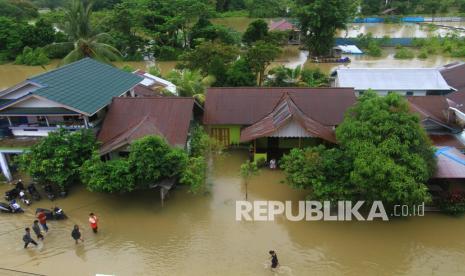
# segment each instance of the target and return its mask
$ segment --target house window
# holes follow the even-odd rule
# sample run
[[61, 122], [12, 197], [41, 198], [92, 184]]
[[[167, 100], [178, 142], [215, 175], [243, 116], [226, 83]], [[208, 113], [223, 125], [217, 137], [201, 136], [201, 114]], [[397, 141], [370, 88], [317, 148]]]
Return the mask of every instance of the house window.
[[229, 146], [230, 144], [230, 135], [229, 128], [212, 128], [211, 131], [211, 136], [218, 141], [221, 145], [225, 146]]
[[414, 94], [414, 92], [412, 91], [407, 91], [406, 94], [406, 96], [413, 96]]

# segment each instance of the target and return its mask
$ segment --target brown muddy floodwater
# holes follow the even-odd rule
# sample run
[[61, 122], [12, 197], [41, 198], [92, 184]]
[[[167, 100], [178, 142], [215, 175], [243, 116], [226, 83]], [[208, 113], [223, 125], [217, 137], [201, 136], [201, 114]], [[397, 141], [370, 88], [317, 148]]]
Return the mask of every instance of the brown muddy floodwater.
[[[386, 222], [291, 222], [280, 216], [275, 222], [235, 222], [235, 201], [244, 199], [244, 186], [239, 175], [240, 164], [246, 159], [246, 152], [233, 151], [216, 158], [212, 163], [212, 170], [210, 175], [211, 191], [209, 195], [194, 196], [181, 189], [175, 190], [162, 209], [156, 191], [132, 194], [123, 196], [91, 193], [80, 187], [73, 188], [68, 198], [56, 200], [56, 204], [64, 209], [70, 218], [65, 221], [49, 222], [50, 231], [38, 248], [22, 249], [23, 228], [32, 224], [34, 208], [49, 207], [53, 204], [46, 199], [32, 204], [23, 215], [1, 214], [0, 244], [3, 254], [0, 260], [0, 267], [48, 275], [94, 275], [98, 273], [119, 275], [357, 275], [465, 275], [465, 218], [452, 218], [444, 215], [428, 213], [423, 217], [414, 217]], [[262, 170], [260, 175], [252, 178], [249, 184], [249, 200], [303, 200], [306, 194], [301, 191], [295, 191], [280, 182], [283, 178], [282, 172]], [[275, 274], [266, 267], [269, 262], [267, 252], [271, 249], [276, 250], [282, 267]], [[96, 212], [100, 217], [100, 232], [96, 235], [91, 232], [87, 222], [88, 212]], [[76, 246], [70, 235], [73, 224], [80, 224], [85, 242]], [[0, 270], [0, 275], [22, 275], [13, 274]], [[4, 185], [1, 192], [7, 189]]]

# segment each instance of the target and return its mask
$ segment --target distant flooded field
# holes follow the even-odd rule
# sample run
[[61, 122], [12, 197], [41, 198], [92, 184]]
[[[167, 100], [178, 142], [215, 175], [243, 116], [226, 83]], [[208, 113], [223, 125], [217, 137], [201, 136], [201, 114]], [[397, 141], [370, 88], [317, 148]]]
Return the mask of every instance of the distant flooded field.
[[[32, 204], [24, 214], [1, 214], [0, 246], [4, 253], [0, 261], [0, 267], [52, 276], [110, 274], [119, 276], [132, 275], [358, 275], [464, 275], [465, 245], [465, 219], [429, 213], [422, 217], [392, 220], [388, 222], [291, 222], [282, 217], [273, 222], [235, 222], [235, 201], [244, 199], [245, 187], [239, 175], [239, 165], [247, 159], [247, 152], [232, 151], [214, 159], [209, 177], [212, 192], [208, 195], [193, 196], [182, 189], [174, 190], [162, 209], [157, 191], [135, 193], [123, 196], [91, 193], [80, 187], [73, 188], [67, 198], [58, 200], [53, 203], [46, 199]], [[282, 172], [263, 169], [258, 176], [252, 178], [248, 185], [249, 200], [303, 200], [307, 193], [303, 191], [296, 191], [281, 183], [283, 176]], [[34, 210], [38, 207], [50, 208], [54, 204], [61, 206], [70, 218], [65, 221], [49, 221], [50, 231], [38, 248], [23, 249], [22, 237], [24, 228], [32, 223]], [[270, 249], [276, 250], [281, 264], [280, 270], [276, 274], [270, 273], [268, 253]], [[100, 216], [100, 231], [96, 236], [88, 227], [87, 216], [90, 211]], [[70, 235], [73, 224], [80, 224], [85, 242], [76, 246]], [[0, 275], [23, 275], [5, 272], [0, 269]], [[1, 195], [9, 187], [0, 185]]]

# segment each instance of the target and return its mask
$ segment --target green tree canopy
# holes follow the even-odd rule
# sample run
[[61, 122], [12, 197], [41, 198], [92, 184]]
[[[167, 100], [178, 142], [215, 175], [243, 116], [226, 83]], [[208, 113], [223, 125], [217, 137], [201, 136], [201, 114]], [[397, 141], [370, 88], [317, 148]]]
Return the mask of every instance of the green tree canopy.
[[276, 46], [272, 44], [262, 41], [258, 41], [250, 48], [248, 50], [245, 56], [245, 58], [253, 72], [254, 72], [258, 81], [258, 85], [261, 86], [263, 83], [265, 76], [265, 72], [267, 68], [273, 60], [277, 58], [282, 51]]
[[313, 188], [313, 197], [325, 200], [364, 200], [370, 202], [381, 199], [388, 207], [394, 204], [417, 204], [431, 200], [425, 184], [432, 175], [435, 169], [435, 161], [433, 149], [424, 129], [420, 125], [417, 115], [410, 113], [406, 100], [396, 93], [391, 93], [385, 97], [379, 97], [376, 93], [368, 91], [361, 97], [356, 105], [348, 111], [343, 122], [336, 130], [337, 139], [339, 143], [339, 148], [327, 149], [322, 148], [292, 151], [290, 155], [284, 157], [282, 166], [287, 174], [288, 182], [294, 186], [304, 188]]
[[300, 22], [301, 32], [304, 37], [304, 41], [311, 54], [315, 56], [324, 56], [328, 55], [334, 43], [334, 37], [338, 29], [346, 29], [346, 26], [349, 21], [355, 14], [357, 6], [357, 1], [347, 0], [297, 0], [297, 16]]
[[20, 169], [30, 175], [40, 183], [45, 184], [51, 183], [59, 186], [63, 191], [70, 185], [79, 181], [79, 176], [80, 168], [85, 161], [91, 158], [93, 150], [96, 150], [96, 143], [94, 135], [91, 130], [83, 130], [75, 132], [69, 132], [61, 128], [58, 131], [52, 132], [46, 137], [41, 139], [39, 143], [32, 146], [29, 151], [24, 154], [18, 156], [17, 161]]
[[263, 19], [259, 19], [250, 23], [247, 28], [244, 34], [243, 33], [242, 41], [247, 44], [251, 44], [259, 40], [265, 40], [268, 34], [268, 25]]

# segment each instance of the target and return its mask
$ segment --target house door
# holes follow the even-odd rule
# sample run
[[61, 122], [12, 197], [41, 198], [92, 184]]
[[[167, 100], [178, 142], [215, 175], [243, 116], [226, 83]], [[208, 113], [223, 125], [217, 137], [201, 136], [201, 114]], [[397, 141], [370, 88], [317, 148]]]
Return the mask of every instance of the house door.
[[277, 161], [280, 157], [279, 150], [279, 138], [277, 137], [268, 137], [267, 148], [268, 146], [268, 161], [272, 159], [276, 159]]
[[211, 131], [211, 136], [219, 142], [222, 146], [226, 147], [230, 145], [230, 135], [229, 128], [212, 128]]

